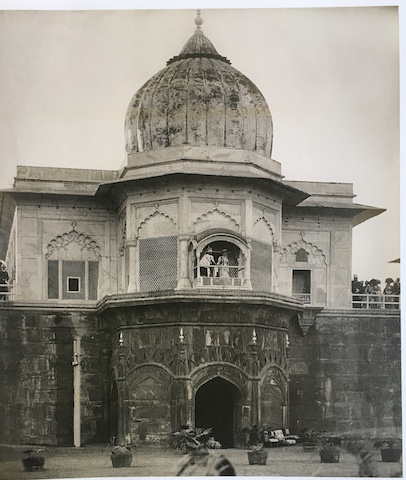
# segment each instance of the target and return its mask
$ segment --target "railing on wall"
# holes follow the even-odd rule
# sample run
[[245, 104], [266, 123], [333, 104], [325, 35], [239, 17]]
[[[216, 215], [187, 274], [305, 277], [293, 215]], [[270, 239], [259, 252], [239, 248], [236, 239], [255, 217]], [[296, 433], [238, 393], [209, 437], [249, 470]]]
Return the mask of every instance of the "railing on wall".
[[[15, 290], [16, 284], [0, 284], [0, 302], [8, 302], [13, 301], [15, 293]], [[5, 291], [1, 291], [2, 289], [7, 290]]]
[[352, 308], [379, 309], [386, 309], [388, 310], [393, 309], [400, 310], [400, 295], [371, 294], [352, 294]]
[[242, 287], [244, 283], [244, 278], [232, 278], [210, 277], [198, 277], [194, 279], [194, 287], [214, 287], [212, 288], [220, 287], [233, 287], [235, 288]]
[[199, 268], [195, 267], [196, 277], [193, 282], [193, 287], [198, 287], [221, 288], [225, 287], [234, 288], [240, 288], [244, 286], [244, 280], [243, 275], [244, 267], [238, 266], [218, 266], [214, 265], [203, 269], [207, 272], [207, 276], [201, 274], [202, 267]]
[[293, 293], [292, 296], [297, 299], [301, 301], [305, 304], [310, 304], [311, 302], [311, 294], [309, 293]]

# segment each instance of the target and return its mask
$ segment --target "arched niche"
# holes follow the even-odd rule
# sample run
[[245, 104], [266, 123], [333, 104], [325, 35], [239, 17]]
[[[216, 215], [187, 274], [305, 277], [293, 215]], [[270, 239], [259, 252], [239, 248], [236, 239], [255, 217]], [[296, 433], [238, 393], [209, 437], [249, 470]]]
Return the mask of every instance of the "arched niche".
[[132, 370], [127, 377], [127, 397], [122, 408], [128, 408], [128, 430], [133, 440], [147, 442], [155, 443], [168, 438], [171, 431], [171, 410], [172, 406], [171, 397], [172, 376], [168, 370], [157, 365], [145, 365]]
[[73, 228], [70, 232], [66, 232], [55, 237], [50, 241], [46, 247], [45, 260], [45, 277], [47, 280], [47, 298], [53, 300], [76, 300], [80, 301], [87, 300], [97, 300], [98, 296], [99, 268], [99, 264], [102, 258], [101, 249], [97, 242], [90, 236], [84, 233], [80, 233]]
[[194, 287], [222, 288], [251, 288], [250, 277], [250, 249], [248, 243], [235, 235], [229, 233], [217, 232], [206, 236], [202, 236], [200, 241], [195, 244], [192, 252], [193, 258], [191, 275], [193, 279], [193, 283]]
[[285, 376], [277, 367], [270, 367], [263, 375], [260, 383], [261, 395], [261, 402], [260, 406], [261, 410], [261, 423], [264, 428], [269, 428], [273, 430], [286, 428], [287, 420], [287, 381]]

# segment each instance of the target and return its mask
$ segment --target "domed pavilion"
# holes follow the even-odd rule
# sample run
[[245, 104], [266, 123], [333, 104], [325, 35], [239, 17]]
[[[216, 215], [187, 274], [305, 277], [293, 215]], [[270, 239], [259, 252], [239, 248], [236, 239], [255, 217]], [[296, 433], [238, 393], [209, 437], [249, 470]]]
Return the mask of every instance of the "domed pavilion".
[[[383, 382], [394, 392], [400, 384], [399, 368], [381, 374], [381, 354], [394, 344], [364, 334], [371, 323], [370, 313], [352, 310], [351, 283], [351, 228], [384, 210], [354, 203], [352, 184], [293, 181], [283, 179], [280, 163], [272, 159], [273, 123], [267, 101], [252, 81], [233, 67], [202, 32], [199, 11], [195, 31], [180, 52], [134, 94], [125, 116], [126, 162], [121, 170], [102, 171], [19, 166], [14, 188], [2, 194], [2, 236], [8, 240], [1, 253], [11, 280], [10, 295], [0, 306], [3, 366], [14, 375], [2, 376], [3, 434], [8, 443], [82, 444], [117, 437], [150, 444], [166, 442], [170, 433], [187, 424], [199, 429], [213, 427], [213, 436], [225, 447], [242, 446], [245, 432], [251, 427], [298, 431], [305, 427], [341, 432], [370, 427], [364, 409], [381, 401], [397, 410], [399, 392], [383, 397], [375, 389]], [[375, 329], [397, 339], [398, 311], [373, 311]], [[382, 411], [373, 421], [389, 430], [396, 420]], [[364, 368], [369, 384], [357, 369], [364, 352], [369, 352]], [[359, 406], [358, 413], [343, 406], [343, 396]], [[10, 407], [18, 412], [18, 425], [7, 420]], [[18, 360], [6, 354], [18, 347]]]

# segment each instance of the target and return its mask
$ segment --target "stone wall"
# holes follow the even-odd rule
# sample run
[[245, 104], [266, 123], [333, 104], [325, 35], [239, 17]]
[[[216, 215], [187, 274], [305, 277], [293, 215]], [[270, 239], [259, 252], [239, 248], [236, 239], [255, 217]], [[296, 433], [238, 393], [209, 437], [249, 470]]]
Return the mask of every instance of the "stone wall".
[[378, 435], [399, 433], [401, 424], [401, 388], [400, 317], [395, 313], [370, 310], [363, 312], [325, 310], [316, 317], [315, 323], [303, 338], [297, 325], [292, 325], [290, 334], [291, 352], [290, 413], [291, 429], [297, 431], [305, 428], [335, 432], [350, 432], [373, 436]]
[[[107, 442], [109, 438], [109, 403], [108, 398], [111, 376], [111, 342], [118, 344], [117, 336], [103, 330], [96, 315], [82, 312], [61, 313], [6, 306], [0, 308], [0, 421], [3, 427], [0, 432], [0, 443], [73, 445], [73, 340], [76, 334], [81, 337], [82, 390], [81, 394], [82, 416], [82, 443]], [[313, 325], [304, 336], [299, 324], [292, 320], [290, 328], [290, 429], [298, 432], [303, 428], [341, 432], [362, 433], [369, 436], [398, 433], [401, 425], [400, 320], [397, 312], [326, 310], [318, 314]], [[156, 324], [152, 326], [143, 325], [145, 339], [154, 338], [152, 334], [158, 332]], [[184, 325], [184, 334], [188, 344], [192, 344], [193, 328]], [[260, 328], [256, 328], [260, 346], [265, 332]], [[172, 323], [172, 337], [178, 338], [178, 326]], [[275, 397], [269, 391], [262, 408]], [[247, 339], [252, 333], [251, 327], [245, 327]], [[125, 344], [130, 346], [127, 329], [124, 338]], [[266, 349], [258, 355], [260, 363]], [[263, 412], [270, 422], [274, 417]], [[133, 353], [140, 353], [140, 344]], [[202, 331], [204, 339], [208, 329]], [[117, 320], [108, 315], [114, 324]]]
[[0, 422], [2, 426], [0, 433], [0, 444], [46, 444], [73, 445], [73, 339], [75, 335], [81, 336], [82, 354], [82, 388], [81, 392], [82, 414], [82, 442], [106, 441], [109, 437], [106, 431], [107, 417], [105, 397], [108, 387], [108, 378], [109, 352], [104, 346], [104, 333], [98, 332], [96, 316], [74, 313], [65, 315], [51, 314], [13, 308], [0, 310]]

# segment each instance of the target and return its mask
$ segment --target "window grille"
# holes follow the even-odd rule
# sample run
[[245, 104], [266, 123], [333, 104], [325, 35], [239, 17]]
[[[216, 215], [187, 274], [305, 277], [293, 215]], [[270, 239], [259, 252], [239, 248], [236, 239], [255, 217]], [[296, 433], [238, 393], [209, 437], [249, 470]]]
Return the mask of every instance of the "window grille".
[[271, 291], [272, 283], [272, 248], [270, 245], [254, 240], [252, 242], [251, 265], [251, 283], [254, 290]]
[[140, 240], [139, 266], [140, 286], [140, 291], [147, 291], [164, 290], [176, 288], [177, 284], [177, 267], [178, 263], [177, 252], [177, 236], [162, 237], [145, 239]]

